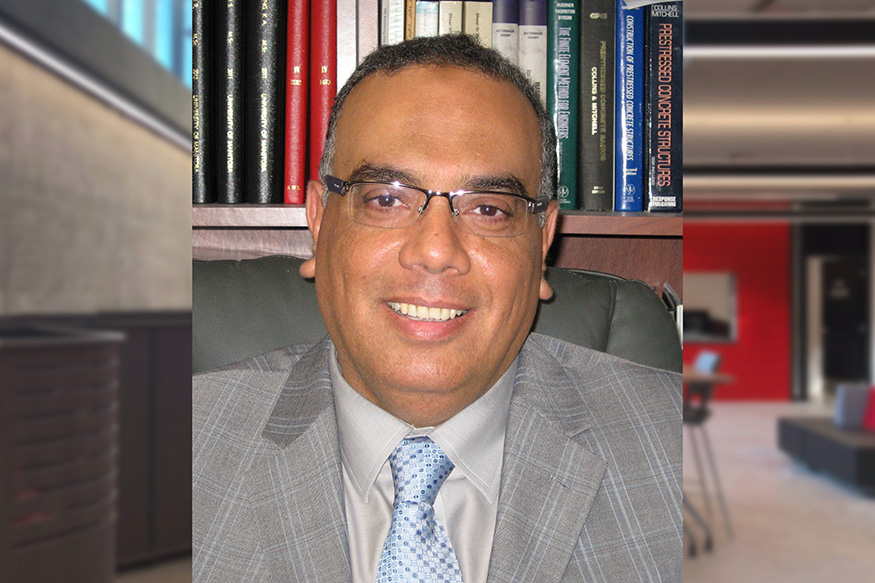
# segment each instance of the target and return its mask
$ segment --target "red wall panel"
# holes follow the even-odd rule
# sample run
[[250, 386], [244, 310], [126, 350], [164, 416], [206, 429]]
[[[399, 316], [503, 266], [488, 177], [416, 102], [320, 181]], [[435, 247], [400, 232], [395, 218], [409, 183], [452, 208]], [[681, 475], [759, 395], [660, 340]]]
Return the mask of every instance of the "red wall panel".
[[734, 377], [734, 383], [716, 388], [715, 400], [789, 400], [791, 395], [791, 322], [790, 225], [786, 224], [688, 223], [684, 224], [684, 272], [729, 272], [735, 275], [737, 290], [737, 340], [731, 343], [684, 343], [684, 362], [692, 363], [701, 349], [710, 349], [723, 355], [720, 371]]

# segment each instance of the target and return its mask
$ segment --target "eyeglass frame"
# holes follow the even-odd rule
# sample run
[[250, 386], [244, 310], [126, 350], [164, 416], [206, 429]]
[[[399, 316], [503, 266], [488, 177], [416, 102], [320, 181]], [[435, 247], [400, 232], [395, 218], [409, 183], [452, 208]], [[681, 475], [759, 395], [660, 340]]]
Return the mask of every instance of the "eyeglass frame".
[[[416, 212], [421, 217], [425, 212], [431, 199], [437, 197], [443, 197], [447, 199], [453, 217], [457, 217], [459, 212], [453, 205], [453, 199], [458, 196], [469, 194], [489, 194], [510, 196], [526, 201], [528, 210], [532, 214], [540, 214], [540, 227], [545, 224], [545, 213], [549, 207], [550, 197], [533, 198], [519, 193], [500, 191], [476, 190], [437, 191], [406, 184], [396, 181], [387, 182], [366, 180], [356, 181], [346, 181], [330, 175], [325, 175], [323, 182], [330, 192], [343, 196], [354, 186], [361, 184], [379, 184], [408, 188], [423, 193], [426, 197], [425, 202]], [[410, 226], [416, 223], [418, 217]]]

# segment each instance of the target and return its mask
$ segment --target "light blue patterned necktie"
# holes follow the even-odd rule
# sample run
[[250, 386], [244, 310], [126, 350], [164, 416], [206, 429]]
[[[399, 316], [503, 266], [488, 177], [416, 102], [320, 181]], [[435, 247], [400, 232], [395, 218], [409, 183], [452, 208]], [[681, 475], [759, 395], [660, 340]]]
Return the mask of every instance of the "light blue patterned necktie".
[[452, 463], [440, 448], [428, 437], [403, 439], [389, 457], [394, 483], [395, 497], [391, 524], [377, 570], [377, 583], [431, 583], [444, 582], [463, 583], [458, 562], [444, 527], [436, 521], [433, 505], [439, 489], [454, 467]]

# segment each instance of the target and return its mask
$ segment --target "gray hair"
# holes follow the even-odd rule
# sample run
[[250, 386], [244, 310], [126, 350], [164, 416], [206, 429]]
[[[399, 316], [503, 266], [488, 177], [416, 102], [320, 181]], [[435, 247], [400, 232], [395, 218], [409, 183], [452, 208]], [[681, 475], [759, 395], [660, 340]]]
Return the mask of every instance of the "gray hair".
[[541, 138], [541, 169], [538, 196], [555, 197], [557, 178], [556, 136], [553, 123], [541, 101], [534, 86], [520, 69], [496, 51], [481, 46], [474, 37], [462, 34], [450, 34], [433, 37], [421, 37], [393, 45], [382, 46], [370, 53], [354, 71], [335, 97], [329, 119], [325, 143], [319, 169], [320, 177], [323, 181], [332, 171], [336, 149], [336, 128], [340, 112], [347, 97], [357, 84], [368, 77], [380, 73], [390, 75], [410, 66], [429, 65], [440, 67], [457, 67], [480, 72], [497, 80], [509, 82], [522, 92], [532, 106], [539, 122]]

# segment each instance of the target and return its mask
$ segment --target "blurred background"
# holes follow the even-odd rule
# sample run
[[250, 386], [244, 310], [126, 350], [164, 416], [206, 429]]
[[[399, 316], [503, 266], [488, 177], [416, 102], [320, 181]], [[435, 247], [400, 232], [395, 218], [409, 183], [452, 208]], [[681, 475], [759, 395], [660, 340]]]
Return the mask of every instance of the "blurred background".
[[875, 4], [872, 0], [697, 0], [686, 2], [687, 32], [685, 81], [684, 338], [685, 392], [685, 582], [868, 581], [875, 568], [875, 422], [865, 431], [862, 418], [875, 380], [875, 295], [872, 276], [875, 263]]
[[191, 496], [190, 492], [191, 256], [191, 0], [1, 0], [0, 5], [0, 582], [61, 581], [96, 583], [115, 580], [136, 581], [153, 571], [148, 566], [168, 561], [178, 569], [155, 580], [171, 582], [190, 579]]
[[[0, 581], [146, 582], [190, 581], [190, 324], [191, 0], [0, 0], [0, 461]], [[875, 257], [875, 0], [697, 0], [686, 3], [684, 292], [686, 381], [685, 434], [685, 581], [868, 581], [875, 570], [875, 467], [870, 434], [860, 428], [875, 369], [873, 268]], [[62, 396], [46, 388], [59, 377], [75, 389]]]

